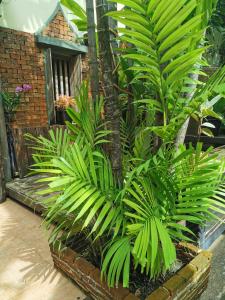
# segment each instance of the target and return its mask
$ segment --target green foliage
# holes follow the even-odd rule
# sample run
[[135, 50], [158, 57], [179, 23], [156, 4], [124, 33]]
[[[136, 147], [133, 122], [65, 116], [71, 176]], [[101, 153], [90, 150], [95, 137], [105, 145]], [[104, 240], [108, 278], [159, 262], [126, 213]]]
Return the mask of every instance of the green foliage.
[[105, 137], [111, 132], [105, 129], [106, 123], [102, 122], [103, 104], [103, 97], [101, 97], [96, 101], [94, 102], [89, 98], [87, 84], [83, 83], [81, 87], [79, 95], [76, 99], [77, 112], [71, 108], [67, 108], [67, 113], [71, 119], [73, 123], [67, 122], [67, 126], [72, 133], [74, 139], [81, 138], [85, 139], [85, 142], [90, 143], [92, 147], [103, 144], [108, 142]]
[[206, 57], [210, 64], [216, 66], [220, 66], [218, 65], [224, 64], [225, 60], [224, 51], [223, 52], [224, 46], [224, 41], [225, 13], [225, 2], [224, 0], [221, 0], [217, 1], [216, 9], [214, 9], [211, 20], [210, 21], [210, 26], [207, 28], [206, 35], [207, 40], [210, 46], [206, 53]]
[[33, 156], [35, 163], [48, 161], [54, 158], [63, 156], [63, 158], [66, 154], [67, 149], [71, 142], [71, 138], [67, 130], [63, 131], [62, 128], [57, 128], [55, 132], [51, 129], [49, 132], [49, 137], [47, 138], [42, 136], [36, 137], [35, 137], [30, 134], [25, 134], [25, 138], [30, 142], [30, 147], [34, 152]]
[[15, 93], [1, 92], [0, 94], [2, 98], [4, 110], [7, 113], [14, 113], [20, 103], [21, 95], [19, 93]]
[[212, 148], [203, 153], [200, 143], [196, 148], [182, 146], [177, 152], [172, 148], [161, 147], [155, 155], [146, 150], [146, 143], [142, 141], [136, 144], [131, 156], [124, 153], [128, 158], [124, 167], [124, 179], [122, 187], [118, 187], [109, 160], [103, 150], [108, 132], [103, 130], [104, 139], [103, 143], [95, 143], [96, 138], [99, 134], [98, 128], [104, 127], [104, 122], [101, 110], [103, 103], [101, 99], [97, 100], [96, 105], [89, 101], [87, 85], [83, 85], [77, 103], [79, 109], [75, 111], [69, 110], [70, 115], [73, 119], [73, 123], [69, 124], [70, 132], [59, 130], [54, 135], [52, 131], [50, 140], [41, 137], [33, 140], [37, 143], [35, 157], [37, 163], [32, 166], [32, 171], [47, 176], [39, 180], [48, 182], [48, 189], [40, 194], [53, 194], [43, 202], [47, 208], [45, 219], [46, 224], [49, 228], [52, 222], [57, 223], [50, 236], [50, 243], [64, 242], [78, 232], [83, 232], [92, 242], [92, 246], [102, 255], [102, 276], [106, 277], [109, 286], [116, 286], [121, 279], [126, 288], [129, 284], [130, 271], [137, 268], [151, 278], [156, 278], [160, 274], [169, 270], [176, 259], [175, 243], [179, 241], [191, 241], [190, 236], [194, 234], [178, 221], [187, 221], [198, 224], [204, 224], [205, 220], [212, 219], [215, 212], [223, 212], [225, 207], [224, 193], [224, 161], [219, 161], [216, 154], [212, 154]]
[[82, 31], [87, 31], [87, 18], [85, 10], [74, 0], [61, 0], [60, 3], [70, 10], [72, 13], [72, 14], [77, 18], [72, 20], [72, 21], [77, 27], [79, 31], [84, 32]]
[[[112, 242], [107, 246], [103, 262], [102, 271], [106, 276], [110, 286], [117, 284], [122, 274], [124, 286], [128, 286], [131, 264], [136, 268], [140, 266], [143, 272], [154, 278], [162, 272], [168, 270], [176, 258], [175, 249], [173, 242], [177, 240], [190, 240], [186, 235], [190, 230], [176, 222], [184, 220], [200, 224], [212, 217], [212, 211], [224, 212], [224, 200], [218, 196], [224, 193], [224, 186], [220, 185], [224, 168], [215, 156], [202, 152], [199, 144], [196, 150], [191, 147], [187, 150], [183, 147], [178, 154], [160, 152], [132, 171], [127, 174], [123, 189], [119, 191], [115, 185], [109, 162], [103, 154], [97, 151], [93, 151], [89, 145], [78, 142], [69, 146], [64, 156], [51, 160], [46, 167], [46, 163], [39, 163], [34, 166], [38, 173], [44, 171], [53, 176], [46, 179], [50, 182], [46, 193], [53, 192], [61, 193], [50, 204], [48, 199], [48, 210], [46, 218], [47, 222], [58, 221], [58, 214], [64, 215], [64, 223], [70, 215], [72, 221], [68, 230], [69, 237], [78, 225], [82, 224], [81, 230], [89, 227], [89, 234], [94, 234], [94, 240], [98, 239], [105, 234], [111, 236]], [[61, 221], [58, 226], [61, 230], [65, 224]], [[54, 233], [53, 241], [59, 236]]]
[[[176, 151], [171, 143], [188, 116], [198, 112], [203, 103], [214, 102], [225, 76], [225, 68], [220, 69], [204, 84], [190, 78], [190, 73], [200, 73], [198, 65], [204, 63], [201, 57], [205, 50], [201, 43], [208, 19], [216, 2], [212, 1], [180, 0], [122, 0], [112, 1], [126, 5], [121, 11], [108, 14], [127, 27], [119, 29], [121, 42], [133, 45], [123, 48], [119, 67], [121, 89], [125, 89], [125, 95], [121, 95], [121, 137], [123, 152], [123, 183], [119, 186], [113, 174], [112, 166], [106, 153], [108, 138], [111, 132], [107, 131], [103, 112], [104, 102], [103, 98], [97, 99], [95, 103], [89, 97], [87, 84], [83, 84], [79, 96], [76, 100], [77, 110], [66, 110], [73, 122], [67, 122], [68, 132], [51, 133], [51, 139], [38, 138], [35, 157], [36, 161], [31, 171], [47, 175], [42, 181], [49, 182], [48, 189], [41, 194], [53, 194], [51, 198], [45, 198], [44, 203], [47, 208], [45, 219], [48, 228], [54, 221], [56, 225], [50, 237], [50, 243], [63, 242], [78, 232], [83, 232], [92, 242], [91, 246], [101, 254], [102, 261], [101, 270], [109, 286], [117, 286], [120, 280], [125, 288], [129, 285], [130, 272], [136, 269], [154, 279], [169, 270], [176, 259], [175, 243], [181, 241], [191, 241], [192, 232], [179, 221], [186, 221], [203, 225], [205, 221], [215, 218], [215, 212], [224, 212], [225, 205], [224, 162], [210, 149], [203, 153], [201, 144], [197, 144], [196, 148], [182, 146]], [[161, 147], [154, 147], [153, 133], [162, 139]], [[193, 93], [191, 99], [184, 95]], [[155, 122], [159, 116], [162, 122]]]
[[[132, 84], [139, 82], [145, 82], [145, 91], [141, 98], [148, 98], [150, 113], [155, 109], [155, 119], [160, 115], [162, 125], [150, 127], [150, 130], [161, 137], [166, 142], [174, 140], [180, 127], [194, 110], [198, 110], [202, 103], [209, 97], [212, 90], [200, 82], [190, 78], [190, 73], [201, 73], [198, 66], [205, 63], [201, 58], [206, 49], [202, 42], [202, 38], [208, 22], [208, 20], [214, 9], [216, 1], [173, 1], [168, 9], [168, 0], [152, 1], [139, 0], [135, 1], [119, 0], [111, 0], [115, 2], [125, 5], [120, 11], [109, 12], [107, 15], [112, 17], [127, 27], [117, 28], [121, 35], [118, 37], [123, 44], [132, 45], [128, 47], [123, 47], [123, 59], [128, 62], [128, 70], [133, 72], [134, 76], [132, 80]], [[190, 102], [190, 97], [185, 97], [186, 93], [190, 94], [195, 93]], [[222, 78], [225, 69], [221, 70]], [[198, 90], [195, 92], [196, 84], [198, 85]]]

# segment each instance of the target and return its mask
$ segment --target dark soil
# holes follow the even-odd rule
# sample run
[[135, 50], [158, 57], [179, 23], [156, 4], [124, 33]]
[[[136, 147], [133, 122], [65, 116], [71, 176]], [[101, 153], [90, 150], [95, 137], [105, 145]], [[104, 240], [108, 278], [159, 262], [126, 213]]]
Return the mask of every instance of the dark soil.
[[[186, 251], [182, 248], [177, 248], [177, 260], [173, 267], [172, 267], [170, 271], [165, 274], [160, 276], [157, 280], [150, 280], [145, 274], [141, 274], [141, 272], [139, 269], [131, 270], [130, 281], [130, 286], [129, 288], [130, 292], [134, 294], [140, 298], [140, 300], [144, 300], [148, 295], [160, 286], [169, 279], [185, 265], [193, 259], [194, 255], [190, 251]], [[65, 246], [69, 247], [78, 253], [97, 268], [101, 268], [101, 258], [99, 254], [93, 253], [93, 249], [91, 245], [90, 241], [88, 241], [84, 235], [80, 234], [70, 239]]]

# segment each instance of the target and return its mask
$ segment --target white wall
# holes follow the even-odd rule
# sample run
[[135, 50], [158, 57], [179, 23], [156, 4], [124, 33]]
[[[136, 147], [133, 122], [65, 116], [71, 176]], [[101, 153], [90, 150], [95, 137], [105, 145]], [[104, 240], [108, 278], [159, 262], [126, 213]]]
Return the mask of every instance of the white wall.
[[[0, 6], [0, 26], [31, 33], [34, 33], [40, 29], [46, 22], [50, 16], [54, 11], [59, 0], [3, 0]], [[73, 18], [73, 17], [66, 8], [64, 10], [69, 19]], [[80, 5], [84, 5], [84, 0], [76, 0]]]

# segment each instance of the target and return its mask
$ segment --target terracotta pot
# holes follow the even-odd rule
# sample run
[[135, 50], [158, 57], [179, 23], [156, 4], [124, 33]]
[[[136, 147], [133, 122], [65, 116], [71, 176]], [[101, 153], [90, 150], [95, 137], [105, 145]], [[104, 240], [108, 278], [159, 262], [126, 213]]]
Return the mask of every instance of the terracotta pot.
[[[210, 268], [212, 254], [208, 251], [203, 251], [190, 244], [182, 243], [177, 246], [191, 252], [195, 257], [179, 271], [146, 298], [146, 300], [197, 300], [206, 288], [208, 283]], [[113, 288], [109, 289], [105, 281], [101, 281], [100, 270], [95, 267], [89, 262], [83, 258], [77, 253], [68, 247], [64, 252], [60, 253], [52, 248], [50, 247], [55, 266], [69, 277], [89, 295], [94, 299], [99, 300], [138, 300], [139, 298], [120, 285], [118, 288]]]

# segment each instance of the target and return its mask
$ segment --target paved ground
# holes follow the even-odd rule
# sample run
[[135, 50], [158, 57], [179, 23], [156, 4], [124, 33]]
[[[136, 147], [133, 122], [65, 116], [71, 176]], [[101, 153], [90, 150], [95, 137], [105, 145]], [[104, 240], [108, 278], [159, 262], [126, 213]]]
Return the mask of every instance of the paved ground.
[[54, 268], [48, 246], [46, 232], [40, 227], [41, 219], [25, 208], [10, 200], [5, 201], [7, 202], [0, 204], [0, 300], [81, 300], [85, 299], [85, 295], [74, 285], [66, 278]]
[[214, 242], [210, 249], [213, 253], [212, 267], [211, 270], [209, 284], [207, 289], [202, 295], [200, 299], [201, 300], [225, 300], [225, 235], [223, 234], [218, 240]]
[[[47, 241], [47, 234], [40, 226], [42, 219], [15, 202], [8, 200], [0, 206], [0, 300], [84, 300], [85, 296], [81, 291], [66, 278], [54, 268], [50, 254]], [[200, 300], [225, 300], [225, 235], [223, 235], [212, 245], [213, 256], [212, 267], [208, 289], [205, 291]]]

